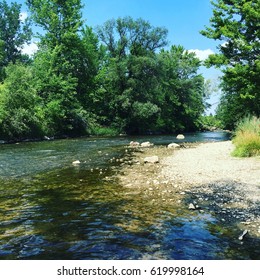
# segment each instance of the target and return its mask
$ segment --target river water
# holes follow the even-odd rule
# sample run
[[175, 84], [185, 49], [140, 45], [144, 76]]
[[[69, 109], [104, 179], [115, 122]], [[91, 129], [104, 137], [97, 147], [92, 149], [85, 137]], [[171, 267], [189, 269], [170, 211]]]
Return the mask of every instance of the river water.
[[[255, 242], [242, 243], [237, 241], [231, 229], [225, 230], [217, 218], [209, 213], [193, 213], [183, 212], [169, 205], [158, 204], [153, 206], [139, 195], [133, 193], [129, 195], [124, 187], [114, 180], [110, 180], [111, 176], [120, 171], [119, 161], [125, 156], [125, 147], [131, 140], [144, 141], [149, 141], [159, 145], [165, 145], [176, 141], [175, 136], [144, 136], [146, 137], [87, 138], [6, 145], [0, 145], [0, 259], [160, 259], [257, 259], [259, 251], [255, 250]], [[192, 133], [186, 135], [185, 142], [218, 141], [225, 140], [229, 137], [225, 132]], [[77, 159], [82, 163], [76, 166], [71, 163]]]

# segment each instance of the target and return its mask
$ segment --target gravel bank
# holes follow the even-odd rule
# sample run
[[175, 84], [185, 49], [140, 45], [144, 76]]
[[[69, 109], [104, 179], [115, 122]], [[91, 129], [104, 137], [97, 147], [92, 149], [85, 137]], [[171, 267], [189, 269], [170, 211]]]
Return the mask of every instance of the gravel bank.
[[[204, 143], [196, 145], [192, 144], [188, 148], [174, 149], [168, 149], [165, 147], [154, 147], [140, 150], [133, 153], [134, 158], [122, 164], [120, 175], [117, 177], [123, 186], [132, 192], [137, 193], [145, 199], [149, 199], [158, 205], [162, 204], [167, 206], [187, 210], [191, 204], [197, 206], [197, 210], [203, 212], [209, 212], [216, 216], [229, 226], [239, 227], [241, 231], [248, 230], [249, 235], [253, 237], [260, 237], [260, 158], [234, 158], [230, 154], [234, 147], [231, 141], [224, 142]], [[148, 156], [155, 156], [159, 157], [159, 163], [149, 164], [144, 164], [144, 158]]]
[[192, 149], [182, 149], [175, 152], [172, 156], [165, 158], [162, 162], [165, 166], [161, 172], [169, 177], [177, 175], [182, 180], [194, 185], [202, 184], [206, 184], [217, 181], [225, 181], [230, 180], [241, 183], [257, 185], [254, 188], [256, 196], [258, 193], [258, 199], [260, 199], [260, 189], [256, 187], [260, 185], [260, 159], [252, 158], [235, 158], [230, 155], [234, 147], [231, 141], [224, 141], [226, 142], [203, 143]]
[[161, 162], [162, 165], [161, 174], [167, 178], [178, 178], [178, 180], [188, 185], [187, 195], [193, 200], [193, 204], [199, 204], [199, 206], [220, 216], [223, 222], [231, 223], [241, 228], [241, 230], [248, 230], [251, 235], [260, 236], [260, 158], [233, 158], [230, 154], [234, 148], [231, 141], [225, 141], [225, 142], [205, 143], [199, 145], [195, 148], [178, 150], [172, 155], [164, 158]]

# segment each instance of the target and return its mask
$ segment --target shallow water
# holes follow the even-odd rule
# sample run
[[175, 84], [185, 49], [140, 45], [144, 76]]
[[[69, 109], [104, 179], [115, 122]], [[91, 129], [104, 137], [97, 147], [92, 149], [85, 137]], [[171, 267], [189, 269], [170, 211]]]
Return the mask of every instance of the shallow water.
[[[174, 136], [147, 136], [131, 138], [126, 137], [112, 138], [88, 138], [32, 143], [25, 143], [0, 146], [0, 259], [255, 259], [259, 258], [259, 242], [255, 240], [248, 240], [242, 244], [236, 239], [239, 233], [237, 229], [222, 225], [212, 214], [186, 211], [172, 207], [171, 203], [164, 203], [159, 197], [152, 202], [146, 198], [145, 194], [131, 192], [110, 179], [113, 174], [121, 170], [116, 160], [125, 157], [125, 147], [131, 140], [150, 141], [156, 144], [165, 145], [176, 141]], [[204, 141], [216, 141], [228, 139], [228, 135], [224, 133], [201, 133], [197, 134], [187, 134], [185, 142]], [[80, 160], [81, 164], [77, 166], [72, 165], [73, 160]]]

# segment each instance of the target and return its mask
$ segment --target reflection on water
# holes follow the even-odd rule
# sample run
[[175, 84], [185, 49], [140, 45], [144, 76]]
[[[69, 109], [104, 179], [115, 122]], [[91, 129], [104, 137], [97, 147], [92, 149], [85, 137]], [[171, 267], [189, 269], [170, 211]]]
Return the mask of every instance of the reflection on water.
[[[125, 148], [123, 146], [129, 142], [130, 138], [82, 139], [0, 146], [0, 259], [220, 259], [231, 258], [244, 259], [257, 258], [250, 248], [251, 244], [243, 245], [229, 238], [237, 234], [230, 229], [223, 231], [220, 223], [209, 214], [201, 214], [174, 207], [170, 200], [164, 201], [156, 193], [153, 203], [144, 194], [132, 192], [115, 182], [108, 181], [111, 175], [118, 171], [118, 167], [109, 163], [111, 158], [123, 156]], [[206, 140], [220, 140], [225, 135], [211, 134], [188, 135], [189, 141]], [[159, 144], [167, 144], [173, 141], [173, 137], [169, 136], [149, 137], [149, 141]], [[72, 165], [73, 160], [80, 160], [81, 164], [77, 166]], [[146, 141], [147, 136], [139, 140]]]

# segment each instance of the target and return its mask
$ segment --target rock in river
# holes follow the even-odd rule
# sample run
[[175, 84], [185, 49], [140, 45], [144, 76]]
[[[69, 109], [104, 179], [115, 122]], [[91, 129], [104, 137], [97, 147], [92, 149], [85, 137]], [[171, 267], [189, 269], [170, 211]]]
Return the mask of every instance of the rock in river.
[[182, 140], [180, 139], [185, 139], [185, 136], [182, 134], [178, 134], [176, 138], [177, 139]]

